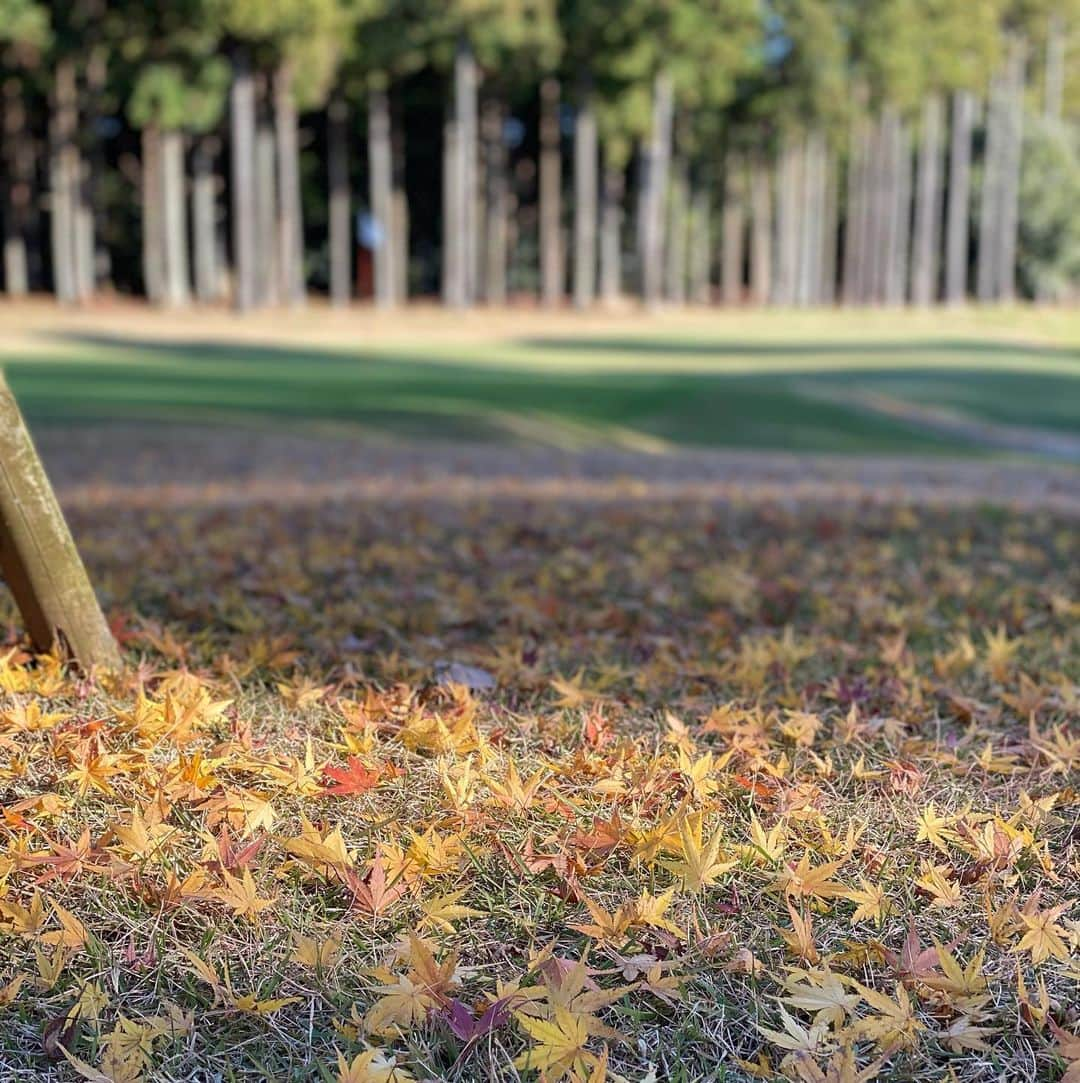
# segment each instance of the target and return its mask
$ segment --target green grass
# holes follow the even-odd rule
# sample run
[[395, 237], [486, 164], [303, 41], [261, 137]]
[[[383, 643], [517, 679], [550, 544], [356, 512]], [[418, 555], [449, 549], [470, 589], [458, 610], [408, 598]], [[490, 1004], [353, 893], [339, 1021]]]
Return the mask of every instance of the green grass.
[[[885, 323], [839, 313], [801, 333], [796, 319], [710, 325], [703, 332], [669, 325], [617, 335], [563, 333], [466, 345], [424, 342], [339, 349], [192, 340], [161, 341], [91, 336], [65, 338], [40, 355], [7, 363], [8, 376], [32, 424], [68, 424], [139, 420], [209, 423], [271, 423], [293, 427], [332, 423], [398, 436], [448, 439], [537, 441], [559, 445], [621, 443], [636, 446], [674, 445], [851, 453], [988, 453], [994, 441], [929, 422], [922, 411], [945, 408], [966, 422], [1037, 429], [1080, 441], [1080, 347], [1038, 335], [1014, 342], [989, 323], [959, 337], [944, 324], [940, 333], [905, 334], [903, 319]], [[868, 396], [885, 397], [904, 411], [897, 417], [866, 406]]]

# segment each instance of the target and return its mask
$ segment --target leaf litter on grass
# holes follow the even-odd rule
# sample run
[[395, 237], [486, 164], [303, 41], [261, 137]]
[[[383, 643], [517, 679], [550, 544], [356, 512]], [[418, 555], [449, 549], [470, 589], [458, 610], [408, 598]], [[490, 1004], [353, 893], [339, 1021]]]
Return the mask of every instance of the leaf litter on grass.
[[624, 1079], [962, 1080], [1078, 1078], [1080, 922], [1077, 533], [1070, 519], [1039, 513], [611, 502], [573, 505], [552, 501], [422, 504], [77, 509], [73, 525], [132, 666], [123, 676], [84, 679], [53, 657], [31, 657], [13, 631], [0, 661], [0, 1053], [6, 1078], [226, 1079]]

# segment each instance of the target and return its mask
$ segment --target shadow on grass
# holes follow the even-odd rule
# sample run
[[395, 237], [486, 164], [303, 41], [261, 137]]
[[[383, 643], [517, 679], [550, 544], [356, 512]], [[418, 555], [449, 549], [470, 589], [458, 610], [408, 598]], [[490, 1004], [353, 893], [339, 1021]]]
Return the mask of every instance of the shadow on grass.
[[[663, 358], [681, 343], [585, 338], [569, 348], [657, 352], [655, 367], [597, 371], [493, 363], [491, 357], [480, 363], [364, 348], [350, 351], [203, 341], [168, 341], [80, 337], [70, 340], [86, 352], [77, 360], [63, 352], [5, 366], [31, 424], [99, 424], [111, 422], [261, 423], [300, 428], [322, 423], [353, 425], [389, 435], [450, 440], [514, 440], [566, 446], [610, 442], [637, 435], [676, 445], [828, 452], [976, 452], [972, 443], [902, 420], [874, 414], [830, 391], [858, 387], [915, 402], [945, 406], [999, 423], [1080, 431], [1076, 380], [1069, 373], [980, 370], [977, 364], [940, 368], [918, 363], [920, 345], [904, 344], [912, 363], [889, 365], [873, 359], [884, 350], [901, 352], [895, 343], [806, 344], [806, 353], [862, 352], [868, 363], [837, 370], [762, 371], [665, 371]], [[748, 343], [719, 343], [708, 348], [718, 355], [745, 353]], [[755, 345], [762, 358], [789, 356], [789, 345]], [[957, 343], [923, 343], [926, 351], [953, 348]], [[551, 340], [544, 348], [566, 348], [566, 340]]]

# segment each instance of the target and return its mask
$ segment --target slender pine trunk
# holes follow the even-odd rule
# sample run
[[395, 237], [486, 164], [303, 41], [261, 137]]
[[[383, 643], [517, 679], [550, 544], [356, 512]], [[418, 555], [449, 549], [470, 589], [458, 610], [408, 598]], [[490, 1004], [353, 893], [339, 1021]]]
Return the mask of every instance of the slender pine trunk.
[[461, 253], [462, 281], [460, 305], [467, 308], [477, 297], [479, 241], [478, 136], [478, 97], [479, 77], [475, 57], [469, 44], [462, 39], [455, 54], [454, 75], [454, 99], [457, 151], [455, 188], [458, 198], [454, 224], [457, 245]]
[[377, 226], [377, 239], [373, 255], [374, 273], [374, 300], [378, 308], [386, 309], [394, 306], [397, 279], [396, 266], [397, 257], [393, 216], [393, 179], [390, 108], [388, 94], [384, 88], [378, 87], [368, 91], [368, 141], [369, 197], [372, 215]]
[[78, 259], [75, 241], [77, 226], [76, 206], [79, 178], [79, 155], [75, 142], [78, 120], [75, 62], [66, 56], [58, 62], [55, 69], [50, 122], [50, 219], [53, 285], [57, 300], [65, 305], [79, 300]]
[[642, 293], [645, 303], [650, 306], [657, 306], [662, 299], [664, 279], [665, 219], [673, 133], [673, 118], [674, 100], [671, 80], [664, 71], [657, 75], [654, 85], [651, 138], [642, 158], [640, 249]]
[[302, 212], [300, 180], [298, 121], [291, 64], [283, 61], [274, 73], [273, 86], [275, 135], [276, 139], [278, 212], [277, 219], [279, 285], [278, 292], [281, 300], [293, 307], [303, 306], [305, 299], [305, 285]]
[[258, 252], [256, 235], [257, 227], [255, 191], [256, 125], [255, 83], [246, 52], [238, 51], [235, 57], [230, 95], [231, 153], [232, 257], [234, 271], [233, 304], [238, 311], [245, 312], [255, 307], [257, 300], [257, 268]]
[[799, 236], [801, 176], [801, 159], [798, 142], [790, 136], [785, 139], [777, 165], [776, 275], [774, 282], [774, 303], [781, 306], [790, 306], [796, 301], [799, 260]]
[[164, 301], [170, 308], [184, 308], [190, 302], [190, 271], [189, 267], [185, 186], [184, 139], [182, 131], [164, 129], [160, 136], [160, 153], [164, 271]]
[[410, 243], [410, 221], [406, 181], [405, 131], [399, 95], [391, 97], [391, 112], [392, 200], [392, 230], [394, 238], [395, 264], [395, 300], [399, 305], [408, 301], [408, 286]]
[[2, 91], [2, 116], [3, 149], [2, 158], [4, 173], [3, 198], [3, 257], [5, 289], [8, 296], [15, 298], [25, 296], [29, 290], [29, 264], [27, 254], [27, 238], [33, 179], [33, 149], [28, 129], [22, 82], [14, 77], [4, 80]]
[[989, 303], [998, 299], [1000, 238], [1002, 206], [1002, 182], [1007, 103], [1007, 86], [1003, 76], [996, 73], [991, 82], [987, 111], [976, 272], [976, 295], [980, 303]]
[[583, 87], [576, 118], [574, 142], [574, 173], [575, 195], [574, 218], [574, 266], [573, 293], [575, 306], [580, 309], [590, 308], [595, 299], [597, 264], [598, 151], [596, 115], [590, 86], [586, 83]]
[[613, 305], [619, 300], [622, 290], [622, 244], [623, 200], [625, 188], [624, 171], [609, 164], [605, 168], [603, 176], [603, 202], [601, 226], [600, 263], [600, 292], [602, 301], [607, 305]]
[[93, 296], [96, 286], [95, 261], [95, 236], [93, 206], [91, 200], [92, 173], [89, 160], [77, 147], [74, 162], [74, 232], [75, 288], [77, 302], [84, 303]]
[[923, 107], [920, 133], [911, 283], [911, 297], [913, 304], [924, 307], [932, 304], [937, 298], [943, 191], [941, 180], [942, 133], [944, 110], [941, 98], [935, 95], [927, 97]]
[[972, 133], [976, 99], [968, 90], [956, 91], [953, 97], [950, 159], [948, 191], [945, 291], [946, 302], [951, 305], [961, 305], [967, 297], [969, 252]]
[[1007, 74], [1007, 94], [1004, 119], [1005, 127], [1005, 143], [1002, 162], [1001, 201], [1001, 219], [998, 294], [1003, 303], [1014, 303], [1017, 295], [1016, 270], [1019, 224], [1019, 205], [1022, 164], [1024, 99], [1027, 46], [1023, 39], [1015, 39], [1010, 50]]
[[256, 127], [256, 172], [255, 189], [257, 273], [257, 298], [261, 306], [275, 306], [283, 302], [282, 288], [285, 283], [285, 277], [281, 263], [281, 241], [282, 231], [279, 210], [278, 175], [274, 128], [269, 116], [264, 115]]
[[873, 255], [873, 286], [870, 301], [876, 304], [888, 303], [896, 260], [897, 232], [895, 191], [899, 167], [898, 153], [899, 117], [894, 109], [886, 107], [879, 119], [876, 135], [876, 145], [873, 157], [874, 165], [873, 172], [874, 206], [870, 250]]
[[460, 202], [460, 155], [458, 146], [460, 137], [456, 120], [451, 116], [444, 121], [443, 156], [442, 287], [443, 304], [453, 308], [463, 308], [466, 302], [464, 266], [461, 239]]
[[560, 87], [558, 80], [549, 77], [541, 83], [540, 122], [539, 202], [539, 241], [542, 302], [550, 307], [562, 303], [564, 283], [561, 229], [561, 145], [559, 115]]
[[505, 117], [502, 103], [493, 98], [485, 104], [482, 123], [483, 131], [485, 175], [484, 236], [484, 300], [492, 305], [505, 305], [507, 294], [508, 229], [509, 198], [506, 148], [503, 133]]
[[155, 124], [149, 124], [141, 131], [141, 188], [142, 268], [144, 289], [147, 299], [153, 304], [161, 304], [165, 297], [164, 248], [164, 217], [162, 201], [161, 133]]
[[205, 305], [219, 300], [220, 275], [217, 247], [217, 194], [218, 184], [215, 168], [218, 146], [217, 136], [203, 135], [196, 142], [192, 157], [192, 190], [191, 197], [195, 290], [197, 300]]
[[724, 196], [722, 220], [721, 292], [724, 304], [728, 306], [738, 305], [742, 301], [745, 233], [744, 170], [742, 158], [730, 153], [725, 161]]
[[758, 153], [753, 159], [750, 175], [750, 203], [751, 225], [750, 272], [751, 297], [755, 305], [764, 306], [770, 302], [773, 290], [772, 273], [773, 262], [772, 257], [772, 195], [771, 172], [763, 156]]
[[711, 264], [712, 260], [710, 218], [710, 202], [708, 189], [703, 185], [699, 185], [693, 193], [690, 210], [689, 296], [692, 303], [700, 305], [708, 305], [711, 299]]
[[1045, 70], [1044, 114], [1048, 120], [1060, 121], [1063, 115], [1067, 43], [1064, 18], [1061, 11], [1057, 10], [1050, 15], [1047, 34]]
[[838, 160], [833, 148], [826, 142], [823, 147], [822, 172], [823, 189], [819, 292], [818, 303], [824, 306], [832, 306], [836, 303], [838, 281], [839, 233], [839, 187]]
[[866, 119], [858, 115], [853, 121], [849, 137], [844, 210], [844, 242], [842, 268], [842, 299], [845, 306], [858, 305], [862, 299], [862, 279], [861, 274], [864, 183], [864, 175], [867, 168], [866, 143]]
[[348, 305], [352, 292], [351, 254], [353, 250], [351, 222], [351, 196], [348, 151], [348, 108], [343, 96], [338, 91], [328, 105], [329, 267], [331, 304], [336, 308]]
[[686, 300], [688, 188], [686, 163], [680, 159], [673, 162], [670, 172], [666, 233], [667, 241], [664, 252], [665, 258], [665, 292], [667, 300], [676, 305], [684, 305]]
[[877, 120], [867, 117], [863, 132], [863, 168], [861, 173], [860, 216], [858, 227], [860, 250], [857, 264], [859, 293], [857, 303], [865, 305], [874, 302], [876, 295], [877, 246], [880, 235], [880, 224], [877, 218], [878, 180], [879, 167], [877, 157], [881, 150], [880, 126]]
[[822, 171], [823, 139], [817, 132], [809, 132], [805, 138], [800, 159], [802, 182], [799, 205], [799, 219], [798, 223], [799, 249], [796, 285], [796, 303], [804, 307], [816, 304], [819, 283], [821, 248], [822, 204], [824, 189]]
[[82, 179], [79, 197], [81, 295], [87, 299], [96, 292], [100, 283], [109, 283], [111, 279], [110, 251], [104, 242], [106, 234], [105, 209], [102, 187], [106, 173], [104, 146], [96, 135], [106, 107], [105, 98], [109, 51], [99, 43], [89, 50], [86, 61], [86, 87], [85, 98], [87, 110], [85, 129], [89, 136], [87, 153], [82, 155], [81, 170]]
[[898, 151], [899, 168], [896, 197], [897, 201], [897, 262], [895, 274], [895, 304], [904, 305], [908, 299], [912, 237], [913, 191], [914, 176], [913, 172], [914, 160], [910, 129], [907, 124], [901, 123]]

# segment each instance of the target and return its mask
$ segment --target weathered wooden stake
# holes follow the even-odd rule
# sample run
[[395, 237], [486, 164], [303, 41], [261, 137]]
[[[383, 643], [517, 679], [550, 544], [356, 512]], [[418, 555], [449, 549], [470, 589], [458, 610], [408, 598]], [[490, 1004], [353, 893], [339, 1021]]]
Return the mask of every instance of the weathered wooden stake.
[[13, 594], [36, 650], [50, 651], [59, 639], [82, 668], [119, 668], [120, 654], [98, 603], [62, 513], [14, 397], [0, 371], [0, 572]]

